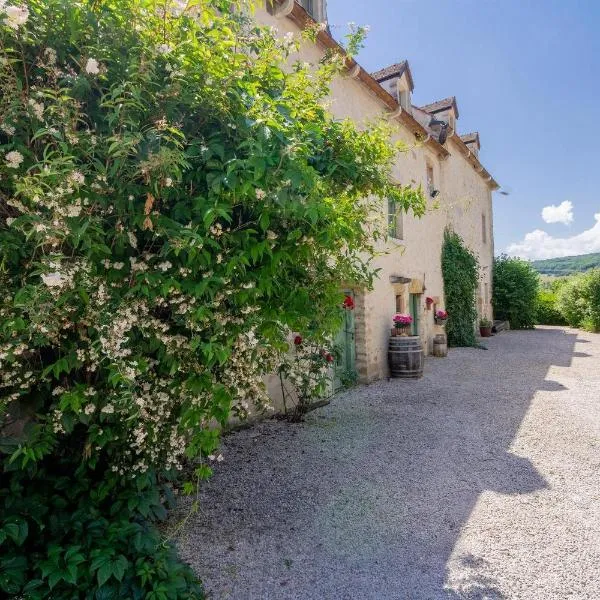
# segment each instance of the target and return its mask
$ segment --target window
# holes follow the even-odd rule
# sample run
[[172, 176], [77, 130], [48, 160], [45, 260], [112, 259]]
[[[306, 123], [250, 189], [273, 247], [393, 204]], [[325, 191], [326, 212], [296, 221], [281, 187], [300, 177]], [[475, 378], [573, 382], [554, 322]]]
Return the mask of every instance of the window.
[[406, 90], [398, 90], [398, 102], [403, 109], [410, 112], [411, 108], [411, 103], [410, 92]]
[[389, 237], [397, 239], [403, 239], [403, 217], [402, 212], [397, 209], [396, 203], [392, 200], [388, 199], [387, 204], [387, 217], [388, 233]]
[[487, 244], [487, 222], [485, 213], [482, 213], [482, 240], [483, 244]]
[[404, 303], [403, 296], [403, 294], [396, 295], [396, 312], [399, 313], [403, 313], [404, 311]]
[[315, 17], [314, 4], [314, 0], [300, 0], [300, 4], [311, 16]]
[[426, 179], [427, 187], [430, 192], [434, 189], [434, 175], [433, 166], [429, 163], [427, 163], [426, 172]]
[[489, 284], [490, 283], [486, 282], [484, 284], [484, 301], [486, 308], [489, 303]]

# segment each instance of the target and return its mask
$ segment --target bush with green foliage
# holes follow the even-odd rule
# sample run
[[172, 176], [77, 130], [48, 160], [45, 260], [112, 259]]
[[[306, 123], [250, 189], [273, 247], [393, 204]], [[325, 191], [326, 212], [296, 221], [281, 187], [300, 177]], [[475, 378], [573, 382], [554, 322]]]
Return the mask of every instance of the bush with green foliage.
[[[202, 597], [200, 585], [158, 534], [153, 522], [164, 517], [172, 481], [188, 458], [198, 461], [188, 493], [208, 474], [219, 443], [215, 424], [267, 404], [262, 374], [277, 371], [286, 360], [292, 331], [326, 350], [341, 320], [341, 283], [369, 286], [374, 276], [369, 257], [383, 229], [364, 225], [386, 197], [418, 215], [425, 209], [421, 191], [397, 187], [389, 175], [398, 150], [385, 123], [361, 130], [329, 116], [324, 103], [333, 77], [345, 68], [344, 57], [334, 52], [315, 65], [288, 62], [299, 41], [256, 25], [242, 0], [31, 0], [15, 4], [0, 3], [0, 418], [2, 464], [0, 593], [29, 599], [118, 598], [157, 600]], [[314, 354], [323, 378], [327, 370], [322, 353]]]
[[476, 295], [479, 279], [479, 265], [476, 257], [465, 245], [461, 237], [455, 232], [447, 230], [444, 235], [444, 240], [442, 248], [442, 270], [445, 294], [445, 307], [448, 313], [448, 318], [445, 326], [449, 347], [473, 346], [477, 345], [475, 329], [477, 320]]
[[583, 274], [575, 275], [566, 279], [559, 289], [557, 295], [557, 307], [569, 325], [594, 332], [600, 331], [600, 269], [595, 269]]
[[537, 296], [539, 288], [539, 275], [527, 261], [503, 255], [494, 260], [493, 273], [493, 289], [492, 302], [496, 319], [509, 321], [512, 329], [526, 329], [534, 327], [536, 319]]
[[551, 289], [541, 288], [538, 292], [536, 304], [536, 324], [549, 325], [564, 325], [568, 323], [560, 311], [557, 304], [558, 300], [557, 292]]

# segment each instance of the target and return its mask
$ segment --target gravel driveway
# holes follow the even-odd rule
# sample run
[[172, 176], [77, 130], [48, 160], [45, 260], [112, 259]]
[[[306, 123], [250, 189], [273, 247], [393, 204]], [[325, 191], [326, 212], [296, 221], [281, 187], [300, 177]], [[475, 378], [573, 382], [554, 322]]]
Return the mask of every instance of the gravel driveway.
[[427, 358], [425, 377], [418, 381], [386, 380], [336, 396], [330, 406], [310, 414], [302, 425], [270, 421], [227, 437], [223, 451], [225, 459], [201, 494], [200, 513], [191, 517], [179, 542], [181, 552], [204, 580], [210, 598], [242, 600], [380, 600], [457, 598], [480, 599], [600, 599], [600, 336], [563, 328], [543, 328], [535, 331], [502, 333], [486, 342], [488, 350], [454, 349], [446, 359]]

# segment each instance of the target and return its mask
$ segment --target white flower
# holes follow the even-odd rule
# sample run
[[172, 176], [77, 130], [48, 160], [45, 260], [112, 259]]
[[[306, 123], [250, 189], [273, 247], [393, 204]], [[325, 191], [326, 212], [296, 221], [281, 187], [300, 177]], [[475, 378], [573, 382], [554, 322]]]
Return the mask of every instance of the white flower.
[[102, 414], [103, 413], [108, 414], [113, 414], [114, 412], [114, 408], [111, 403], [107, 404], [101, 409]]
[[27, 22], [29, 16], [29, 12], [26, 7], [16, 6], [5, 6], [3, 10], [6, 14], [5, 21], [4, 21], [6, 25], [15, 30], [17, 30], [19, 27]]
[[134, 248], [137, 248], [137, 239], [134, 233], [132, 232], [128, 232], [128, 237], [130, 245]]
[[266, 196], [266, 192], [260, 188], [256, 188], [255, 192], [256, 196], [257, 199], [260, 200], [264, 198]]
[[57, 54], [55, 50], [49, 47], [44, 50], [44, 54], [46, 55], [48, 62], [48, 63], [52, 65], [56, 63], [57, 58]]
[[2, 123], [4, 124], [0, 125], [0, 129], [6, 133], [7, 135], [11, 136], [15, 134], [15, 127], [6, 123]]
[[7, 218], [6, 219], [6, 225], [9, 226], [15, 221], [15, 218], [9, 217]]
[[66, 281], [66, 279], [61, 273], [57, 272], [52, 272], [54, 273], [45, 274], [41, 276], [43, 283], [49, 287], [62, 287]]
[[69, 179], [75, 183], [81, 185], [85, 183], [85, 179], [84, 175], [80, 172], [78, 171], [74, 171], [74, 172], [70, 174]]
[[165, 186], [167, 187], [171, 187], [173, 183], [173, 180], [169, 177], [168, 176], [165, 180]]
[[160, 44], [157, 49], [160, 54], [167, 54], [171, 52], [171, 49], [168, 44]]
[[276, 233], [270, 230], [268, 230], [267, 233], [267, 239], [272, 241], [276, 240], [278, 236], [277, 235]]
[[165, 271], [166, 271], [172, 267], [172, 263], [168, 262], [170, 261], [166, 261], [161, 263], [160, 263], [157, 265], [160, 270], [164, 272]]
[[89, 58], [85, 66], [85, 71], [89, 74], [95, 75], [99, 73], [99, 63], [96, 59], [92, 58]]
[[44, 106], [42, 103], [39, 103], [32, 99], [28, 99], [28, 103], [31, 107], [31, 108], [35, 115], [38, 120], [43, 120]]
[[90, 403], [85, 406], [84, 411], [86, 415], [89, 415], [95, 412], [95, 408], [94, 404]]
[[121, 270], [124, 266], [124, 263], [122, 262], [117, 262], [113, 264], [113, 268], [117, 270]]
[[11, 151], [6, 154], [5, 158], [8, 167], [13, 168], [18, 168], [24, 159], [23, 155], [17, 151]]
[[70, 205], [66, 208], [65, 215], [68, 217], [78, 217], [81, 215], [82, 207], [79, 205], [72, 204], [74, 205]]

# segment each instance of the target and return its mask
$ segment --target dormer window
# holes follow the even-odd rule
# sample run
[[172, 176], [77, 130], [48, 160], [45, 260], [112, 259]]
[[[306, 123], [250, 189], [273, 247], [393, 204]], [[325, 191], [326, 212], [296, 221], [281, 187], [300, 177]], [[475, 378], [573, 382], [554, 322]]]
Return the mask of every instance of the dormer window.
[[326, 14], [326, 0], [298, 0], [300, 4], [313, 19], [318, 22], [326, 22], [327, 19]]
[[401, 107], [406, 111], [410, 112], [411, 108], [411, 94], [409, 88], [403, 89], [399, 84], [398, 89], [398, 102]]
[[372, 73], [372, 77], [391, 95], [395, 98], [402, 109], [407, 112], [412, 114], [412, 105], [411, 94], [414, 88], [411, 71], [407, 61], [403, 61]]

